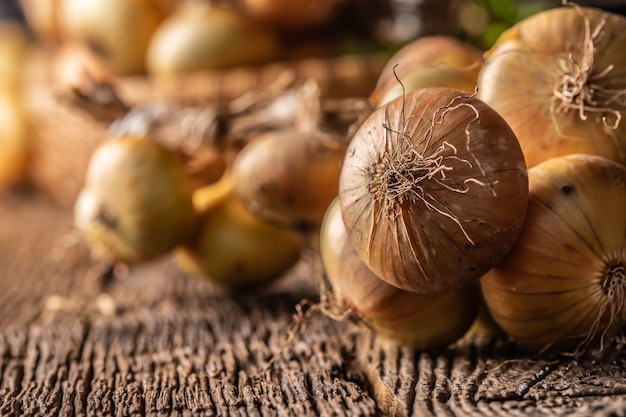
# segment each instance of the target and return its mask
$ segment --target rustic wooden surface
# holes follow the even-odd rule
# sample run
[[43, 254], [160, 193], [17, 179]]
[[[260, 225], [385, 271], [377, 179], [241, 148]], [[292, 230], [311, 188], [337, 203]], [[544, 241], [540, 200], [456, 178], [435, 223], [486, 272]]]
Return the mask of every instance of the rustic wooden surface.
[[626, 416], [626, 354], [616, 351], [602, 359], [577, 361], [550, 357], [524, 358], [506, 339], [471, 336], [446, 349], [429, 352], [413, 352], [386, 344], [347, 322], [339, 322], [321, 314], [306, 314], [300, 330], [293, 333], [295, 308], [304, 299], [317, 300], [317, 287], [304, 262], [272, 287], [254, 294], [229, 297], [208, 283], [182, 275], [168, 258], [122, 275], [110, 282], [98, 280], [98, 270], [72, 232], [70, 212], [29, 191], [0, 195], [0, 415], [5, 416], [227, 416], [372, 416], [386, 414], [420, 416], [498, 416], [521, 415]]

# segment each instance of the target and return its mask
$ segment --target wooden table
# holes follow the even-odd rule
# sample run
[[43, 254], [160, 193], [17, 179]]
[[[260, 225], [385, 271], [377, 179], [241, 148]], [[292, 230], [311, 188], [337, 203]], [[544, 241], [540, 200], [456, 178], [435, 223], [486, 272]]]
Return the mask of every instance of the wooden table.
[[[387, 414], [421, 416], [514, 416], [519, 415], [626, 416], [626, 354], [616, 349], [602, 359], [571, 360], [548, 357], [523, 357], [504, 337], [469, 336], [444, 350], [416, 352], [380, 343], [371, 333], [349, 321], [338, 321], [316, 311], [317, 284], [308, 262], [303, 262], [273, 286], [252, 295], [227, 296], [209, 283], [181, 274], [169, 258], [132, 270], [111, 281], [98, 280], [101, 271], [72, 231], [71, 212], [32, 192], [13, 192], [0, 196], [0, 416], [145, 416], [371, 416]], [[299, 321], [295, 318], [299, 305], [304, 313]]]

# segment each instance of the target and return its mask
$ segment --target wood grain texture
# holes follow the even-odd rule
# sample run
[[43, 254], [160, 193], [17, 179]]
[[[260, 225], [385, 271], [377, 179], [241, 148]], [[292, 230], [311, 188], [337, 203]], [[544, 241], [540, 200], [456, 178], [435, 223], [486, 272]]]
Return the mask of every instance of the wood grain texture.
[[99, 266], [91, 261], [83, 247], [72, 239], [71, 213], [32, 193], [16, 193], [0, 196], [0, 416], [376, 416], [385, 414], [403, 416], [473, 416], [560, 415], [609, 417], [626, 415], [626, 356], [618, 350], [603, 359], [578, 361], [523, 357], [505, 338], [467, 337], [446, 349], [417, 353], [382, 342], [365, 329], [318, 314], [305, 314], [304, 327], [289, 340], [297, 305], [304, 299], [317, 301], [317, 286], [306, 263], [302, 263], [273, 286], [253, 294], [228, 296], [207, 282], [184, 276], [168, 258], [121, 274], [112, 281], [97, 280]]

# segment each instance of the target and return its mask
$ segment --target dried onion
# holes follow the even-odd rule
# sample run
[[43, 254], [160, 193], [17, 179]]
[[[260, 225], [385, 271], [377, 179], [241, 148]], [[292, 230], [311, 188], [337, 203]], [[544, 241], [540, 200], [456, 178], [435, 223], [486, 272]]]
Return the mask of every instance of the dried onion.
[[462, 287], [474, 282], [504, 256], [520, 230], [527, 204], [528, 188], [525, 162], [516, 137], [503, 119], [487, 105], [467, 93], [447, 88], [426, 88], [410, 92], [378, 109], [361, 125], [349, 144], [339, 180], [339, 194], [345, 224], [354, 247], [370, 269], [388, 283], [409, 291], [429, 293]]
[[591, 155], [570, 155], [553, 158], [529, 169], [530, 195], [527, 216], [521, 233], [510, 251], [501, 262], [481, 279], [482, 290], [488, 307], [497, 323], [522, 347], [536, 351], [548, 348], [580, 353], [593, 342], [605, 343], [626, 324], [626, 214], [626, 167], [605, 158]]

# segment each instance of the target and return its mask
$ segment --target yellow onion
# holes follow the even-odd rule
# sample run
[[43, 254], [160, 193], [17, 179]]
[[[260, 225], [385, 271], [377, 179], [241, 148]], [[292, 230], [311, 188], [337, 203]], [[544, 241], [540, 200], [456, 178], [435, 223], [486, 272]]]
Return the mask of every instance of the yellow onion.
[[160, 24], [164, 17], [162, 10], [156, 3], [143, 0], [59, 0], [58, 20], [63, 39], [72, 39], [87, 44], [97, 54], [105, 60], [115, 72], [122, 74], [139, 73], [145, 71], [146, 54], [147, 48], [154, 32]]
[[169, 15], [153, 36], [148, 49], [147, 63], [149, 73], [160, 75], [174, 75], [190, 71], [230, 67], [234, 66], [256, 64], [270, 60], [276, 57], [279, 51], [279, 43], [276, 34], [269, 28], [246, 17], [236, 10], [200, 2], [190, 2]]
[[190, 237], [197, 222], [192, 200], [192, 184], [179, 157], [148, 137], [119, 136], [105, 140], [94, 152], [89, 163], [84, 187], [78, 196], [75, 206], [75, 224], [97, 256], [133, 263], [145, 262], [163, 255]]
[[282, 131], [273, 131], [263, 134], [245, 146], [235, 158], [233, 168], [235, 191], [249, 209], [261, 218], [278, 225], [306, 231], [319, 229], [327, 207], [337, 195], [339, 174], [346, 146], [331, 139], [327, 134], [320, 132], [304, 132], [293, 128]]
[[626, 162], [626, 102], [626, 17], [597, 9], [566, 6], [541, 12], [527, 18], [502, 34], [487, 54], [479, 79], [479, 97], [502, 115], [517, 135], [529, 167], [554, 156], [576, 153], [596, 154], [622, 163]]
[[409, 91], [426, 87], [449, 87], [472, 93], [476, 90], [477, 82], [483, 59], [481, 50], [469, 43], [444, 35], [431, 35], [418, 38], [404, 46], [393, 55], [382, 70], [376, 85], [369, 98], [371, 104], [376, 108], [402, 95], [404, 91]]
[[549, 348], [565, 351], [580, 351], [594, 342], [606, 342], [626, 324], [626, 179], [626, 167], [602, 157], [590, 155], [568, 155], [550, 159], [529, 169], [530, 195], [526, 220], [520, 235], [510, 251], [501, 262], [481, 279], [483, 295], [492, 316], [501, 328], [523, 347], [535, 351]]
[[233, 192], [233, 182], [229, 172], [217, 182], [197, 190], [194, 194], [194, 205], [199, 213], [200, 225], [196, 235], [176, 250], [175, 257], [181, 269], [192, 275], [203, 277], [229, 290], [243, 290], [250, 289], [277, 279], [298, 261], [302, 244], [301, 238], [296, 234], [268, 223], [250, 213]]
[[339, 180], [339, 194], [346, 228], [356, 251], [374, 273], [390, 284], [409, 291], [429, 293], [463, 287], [475, 282], [501, 259], [510, 247], [522, 226], [528, 195], [527, 174], [523, 156], [516, 137], [506, 123], [494, 110], [473, 96], [455, 89], [434, 87], [412, 91], [373, 112], [358, 129], [348, 146]]
[[480, 299], [478, 285], [432, 294], [419, 294], [399, 289], [384, 282], [368, 268], [355, 251], [348, 237], [343, 221], [339, 202], [337, 198], [330, 204], [321, 228], [320, 243], [320, 252], [325, 272], [331, 286], [334, 298], [341, 307], [353, 311], [365, 323], [373, 328], [379, 336], [413, 349], [428, 349], [444, 346], [455, 341], [467, 331], [477, 314]]

